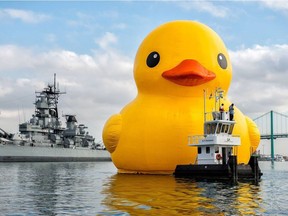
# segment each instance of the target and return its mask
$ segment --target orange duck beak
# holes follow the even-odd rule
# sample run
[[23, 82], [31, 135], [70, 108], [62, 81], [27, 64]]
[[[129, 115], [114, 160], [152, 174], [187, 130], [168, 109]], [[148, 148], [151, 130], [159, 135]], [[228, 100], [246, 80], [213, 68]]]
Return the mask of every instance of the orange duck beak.
[[162, 73], [162, 77], [163, 77], [168, 80], [179, 85], [186, 86], [195, 86], [200, 85], [214, 79], [216, 76], [214, 73], [208, 70], [198, 62], [196, 60], [188, 59], [187, 60], [183, 60], [180, 64], [173, 68]]

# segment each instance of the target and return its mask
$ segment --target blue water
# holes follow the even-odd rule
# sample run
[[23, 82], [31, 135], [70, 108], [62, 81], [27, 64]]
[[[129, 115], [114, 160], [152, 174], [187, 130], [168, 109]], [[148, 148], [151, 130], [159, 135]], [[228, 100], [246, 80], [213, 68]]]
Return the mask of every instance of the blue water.
[[130, 175], [118, 174], [112, 162], [74, 163], [0, 163], [0, 215], [18, 216], [27, 215], [125, 215], [288, 215], [288, 204], [287, 200], [288, 188], [288, 162], [275, 162], [273, 166], [270, 162], [260, 162], [260, 167], [264, 174], [262, 180], [258, 185], [248, 182], [233, 185], [223, 182], [209, 182], [180, 179], [176, 179], [172, 176], [138, 175]]

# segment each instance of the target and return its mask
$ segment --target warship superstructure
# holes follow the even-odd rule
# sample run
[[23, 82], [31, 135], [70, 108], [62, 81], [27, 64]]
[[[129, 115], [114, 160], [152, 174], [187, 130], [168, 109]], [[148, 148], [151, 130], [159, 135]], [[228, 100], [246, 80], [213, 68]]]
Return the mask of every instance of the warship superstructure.
[[0, 129], [0, 162], [24, 162], [45, 161], [49, 162], [64, 161], [107, 161], [111, 160], [109, 152], [105, 150], [103, 145], [95, 142], [95, 138], [86, 131], [87, 127], [83, 124], [78, 124], [77, 120], [75, 115], [65, 115], [66, 123], [66, 127], [63, 127], [60, 120], [58, 110], [58, 100], [60, 95], [65, 93], [56, 88], [56, 75], [54, 75], [54, 84], [50, 84], [40, 92], [36, 92], [35, 112], [29, 121], [19, 125], [19, 132], [12, 134], [6, 132], [2, 129]]

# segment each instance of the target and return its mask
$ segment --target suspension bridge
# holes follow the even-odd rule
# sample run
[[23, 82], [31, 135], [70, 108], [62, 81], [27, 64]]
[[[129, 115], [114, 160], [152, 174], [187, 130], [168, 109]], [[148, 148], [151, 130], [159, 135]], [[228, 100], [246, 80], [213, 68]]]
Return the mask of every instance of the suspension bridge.
[[274, 143], [275, 139], [280, 138], [288, 138], [288, 115], [282, 114], [274, 111], [270, 111], [252, 120], [254, 120], [254, 121], [257, 125], [259, 129], [261, 139], [266, 139], [270, 140], [271, 146], [271, 160], [274, 161]]

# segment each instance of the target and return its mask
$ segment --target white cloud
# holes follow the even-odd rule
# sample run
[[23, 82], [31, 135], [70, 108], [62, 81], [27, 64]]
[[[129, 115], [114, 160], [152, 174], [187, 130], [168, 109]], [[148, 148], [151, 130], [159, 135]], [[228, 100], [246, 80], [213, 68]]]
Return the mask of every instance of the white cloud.
[[221, 6], [215, 6], [215, 4], [213, 2], [204, 0], [199, 0], [197, 1], [183, 1], [177, 2], [178, 5], [186, 10], [197, 10], [202, 12], [206, 12], [212, 15], [213, 16], [222, 18], [227, 17], [229, 12], [228, 8]]
[[6, 86], [0, 85], [0, 98], [5, 96], [12, 92], [12, 88], [8, 86]]
[[38, 52], [30, 48], [21, 47], [13, 45], [2, 45], [0, 48], [0, 67], [3, 71], [28, 70], [35, 70], [39, 68], [43, 71], [48, 71], [52, 70], [52, 72], [63, 71], [75, 71], [82, 70], [89, 71], [96, 70], [98, 64], [92, 56], [86, 55], [79, 55], [74, 52], [66, 50], [50, 50], [52, 51], [38, 53]]
[[33, 64], [35, 61], [31, 52], [31, 50], [13, 45], [4, 45], [0, 46], [0, 66], [3, 71], [11, 70], [15, 70], [16, 68], [20, 68], [21, 66], [25, 68], [30, 68]]
[[38, 60], [36, 64], [37, 68], [38, 67], [42, 65], [47, 65], [56, 69], [61, 69], [64, 71], [74, 72], [76, 71], [83, 70], [88, 71], [97, 70], [97, 63], [94, 58], [88, 55], [79, 55], [74, 52], [65, 50], [54, 50], [46, 53], [42, 53], [38, 56]]
[[26, 86], [29, 84], [30, 84], [31, 80], [26, 78], [21, 78], [17, 80], [16, 81], [17, 86], [21, 87]]
[[16, 118], [19, 114], [20, 113], [16, 110], [12, 111], [8, 110], [1, 110], [1, 113], [0, 114], [2, 119], [7, 119]]
[[268, 0], [260, 0], [261, 3], [265, 6], [272, 9], [280, 11], [284, 11], [288, 12], [288, 1], [286, 0], [278, 0], [274, 1]]
[[262, 46], [258, 45], [251, 48], [242, 49], [237, 51], [230, 51], [230, 55], [233, 67], [234, 76], [232, 84], [230, 88], [230, 94], [237, 105], [247, 113], [256, 116], [272, 110], [280, 112], [288, 112], [288, 88], [287, 84], [288, 76], [288, 45], [282, 45]]
[[110, 32], [106, 32], [103, 37], [96, 39], [95, 43], [96, 41], [96, 45], [97, 43], [100, 47], [100, 48], [104, 49], [108, 48], [110, 44], [114, 44], [117, 43], [117, 38], [114, 34]]
[[38, 23], [46, 20], [50, 18], [49, 16], [44, 14], [38, 13], [36, 13], [32, 11], [23, 10], [15, 9], [1, 9], [0, 12], [0, 18], [7, 18], [14, 19], [18, 19], [26, 23]]

